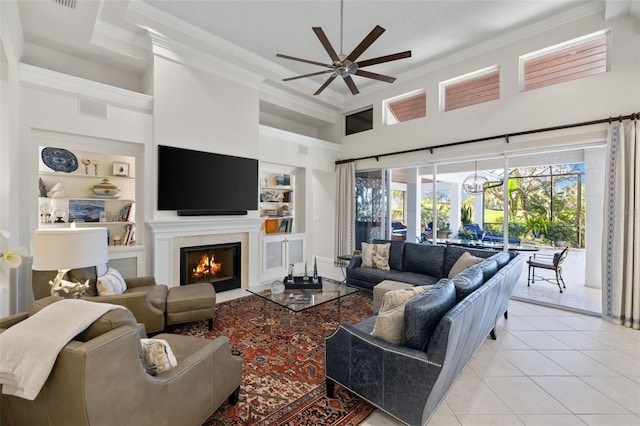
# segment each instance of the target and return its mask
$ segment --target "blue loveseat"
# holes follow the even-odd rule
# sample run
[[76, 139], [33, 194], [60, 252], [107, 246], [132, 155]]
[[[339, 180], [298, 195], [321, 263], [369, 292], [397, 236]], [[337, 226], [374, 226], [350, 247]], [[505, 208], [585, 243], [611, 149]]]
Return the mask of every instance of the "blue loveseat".
[[327, 393], [332, 397], [336, 383], [348, 389], [407, 425], [422, 425], [426, 424], [467, 363], [490, 333], [494, 339], [493, 329], [500, 315], [506, 315], [510, 294], [521, 273], [523, 254], [500, 252], [475, 265], [468, 268], [451, 279], [442, 278], [429, 290], [413, 298], [405, 305], [402, 344], [393, 344], [371, 335], [377, 316], [373, 316], [355, 325], [342, 324], [325, 341]]

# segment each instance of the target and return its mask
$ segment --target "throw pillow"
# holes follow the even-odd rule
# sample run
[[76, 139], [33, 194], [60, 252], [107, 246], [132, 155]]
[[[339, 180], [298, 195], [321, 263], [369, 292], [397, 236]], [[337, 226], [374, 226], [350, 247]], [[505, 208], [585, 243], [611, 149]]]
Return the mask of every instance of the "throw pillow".
[[469, 252], [465, 252], [460, 256], [451, 269], [448, 275], [449, 280], [454, 277], [461, 272], [471, 266], [481, 262], [485, 259], [471, 255]]
[[370, 335], [372, 335], [393, 344], [397, 345], [401, 343], [404, 326], [404, 315], [406, 302], [412, 298], [428, 290], [434, 286], [420, 286], [412, 288], [395, 290], [387, 292], [383, 297], [381, 308], [376, 318], [373, 330]]
[[389, 291], [383, 295], [381, 306], [379, 312], [383, 312], [397, 308], [397, 307], [405, 304], [409, 300], [415, 296], [424, 292], [432, 288], [434, 285], [430, 285], [426, 286], [418, 286], [410, 288], [405, 289], [401, 289]]
[[415, 349], [425, 351], [429, 341], [434, 331], [442, 318], [456, 304], [456, 293], [455, 288], [452, 282], [445, 279], [442, 279], [430, 290], [410, 300], [405, 304], [404, 327], [402, 341], [402, 345]]
[[104, 275], [98, 277], [97, 282], [97, 287], [98, 295], [101, 296], [123, 294], [127, 289], [126, 283], [124, 279], [120, 273], [115, 269], [110, 267]]
[[168, 343], [162, 339], [140, 339], [142, 349], [141, 356], [144, 367], [148, 374], [155, 376], [169, 370], [177, 365], [177, 361]]
[[394, 308], [383, 312], [381, 311], [376, 318], [373, 330], [371, 333], [372, 336], [379, 338], [393, 344], [401, 344], [404, 325], [405, 304], [402, 304]]
[[377, 244], [362, 243], [362, 266], [377, 269], [386, 270], [390, 269], [388, 261], [389, 261], [390, 243]]

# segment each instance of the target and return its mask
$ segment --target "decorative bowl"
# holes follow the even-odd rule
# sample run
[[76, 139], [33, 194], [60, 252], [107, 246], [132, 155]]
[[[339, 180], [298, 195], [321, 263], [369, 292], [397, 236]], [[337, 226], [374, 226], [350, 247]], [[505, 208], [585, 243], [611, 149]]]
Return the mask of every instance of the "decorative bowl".
[[89, 188], [95, 195], [108, 196], [114, 196], [121, 191], [116, 185], [110, 183], [108, 179], [103, 179], [101, 183], [95, 185]]

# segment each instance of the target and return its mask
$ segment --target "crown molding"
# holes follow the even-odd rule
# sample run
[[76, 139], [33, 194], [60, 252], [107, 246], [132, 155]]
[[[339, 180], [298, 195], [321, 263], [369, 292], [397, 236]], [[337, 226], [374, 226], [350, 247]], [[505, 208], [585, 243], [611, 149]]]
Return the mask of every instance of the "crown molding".
[[308, 98], [307, 96], [301, 95], [284, 90], [267, 82], [260, 86], [260, 100], [262, 100], [282, 107], [291, 109], [301, 114], [307, 115], [317, 120], [325, 122], [328, 124], [335, 124], [337, 112], [336, 108], [340, 109], [344, 106], [332, 107]]
[[151, 96], [104, 84], [58, 72], [23, 63], [19, 63], [19, 72], [21, 84], [36, 87], [50, 91], [78, 96], [89, 99], [93, 99], [101, 101], [127, 109], [134, 110], [145, 113], [152, 113], [154, 98]]
[[154, 55], [160, 56], [175, 62], [195, 67], [202, 70], [222, 77], [235, 82], [255, 88], [264, 80], [264, 77], [248, 70], [212, 55], [177, 41], [156, 33], [150, 33]]
[[283, 141], [294, 143], [307, 146], [331, 150], [337, 152], [341, 150], [341, 145], [336, 143], [303, 135], [296, 133], [263, 125], [259, 125], [259, 136], [269, 137]]

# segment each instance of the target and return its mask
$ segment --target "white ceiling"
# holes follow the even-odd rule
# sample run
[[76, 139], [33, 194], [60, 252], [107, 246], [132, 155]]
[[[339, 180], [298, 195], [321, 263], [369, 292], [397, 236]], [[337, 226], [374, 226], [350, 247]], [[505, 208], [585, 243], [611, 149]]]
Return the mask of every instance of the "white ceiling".
[[[283, 0], [277, 1], [215, 0], [76, 0], [75, 9], [60, 5], [53, 0], [17, 0], [25, 43], [24, 54], [35, 66], [44, 47], [139, 74], [146, 68], [150, 57], [150, 43], [145, 31], [136, 25], [136, 13], [128, 13], [128, 9], [156, 10], [158, 16], [170, 17], [169, 22], [193, 25], [225, 41], [225, 49], [230, 46], [245, 59], [252, 60], [274, 84], [311, 96], [329, 74], [282, 83], [281, 78], [321, 71], [321, 67], [278, 58], [275, 54], [280, 53], [330, 64], [327, 54], [311, 29], [315, 26], [321, 26], [335, 49], [340, 54], [340, 0]], [[617, 14], [638, 12], [640, 0], [585, 1], [581, 0], [510, 0], [386, 1], [344, 0], [344, 51], [346, 55], [378, 24], [387, 30], [359, 59], [363, 60], [407, 50], [412, 50], [412, 58], [367, 67], [368, 71], [404, 78], [435, 61], [482, 44], [497, 42], [525, 27], [561, 15], [584, 12], [585, 8], [618, 9]], [[324, 96], [345, 99], [352, 96], [345, 84], [337, 77]], [[354, 80], [361, 93], [373, 91], [387, 84], [354, 75]]]

